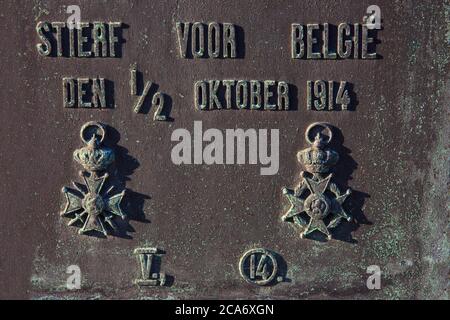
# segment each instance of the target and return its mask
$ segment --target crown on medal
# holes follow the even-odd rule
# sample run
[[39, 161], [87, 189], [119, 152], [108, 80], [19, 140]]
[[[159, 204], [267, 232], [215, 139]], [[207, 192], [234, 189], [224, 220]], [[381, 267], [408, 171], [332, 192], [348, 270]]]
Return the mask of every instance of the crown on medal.
[[104, 147], [100, 147], [96, 137], [93, 135], [91, 139], [87, 143], [87, 145], [79, 149], [75, 150], [73, 154], [74, 160], [82, 165], [86, 170], [91, 171], [101, 171], [106, 170], [109, 165], [114, 162], [115, 156], [113, 150], [109, 148]]
[[333, 150], [326, 147], [327, 142], [325, 142], [321, 133], [317, 133], [311, 147], [298, 152], [297, 156], [298, 160], [305, 168], [308, 172], [315, 173], [328, 173], [333, 166], [338, 162], [339, 158], [338, 153]]

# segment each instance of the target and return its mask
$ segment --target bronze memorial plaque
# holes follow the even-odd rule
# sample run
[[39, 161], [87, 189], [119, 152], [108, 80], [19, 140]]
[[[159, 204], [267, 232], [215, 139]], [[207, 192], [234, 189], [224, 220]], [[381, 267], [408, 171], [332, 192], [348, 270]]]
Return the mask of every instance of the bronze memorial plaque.
[[261, 0], [87, 1], [8, 0], [0, 3], [2, 32], [0, 147], [1, 170], [0, 291], [1, 299], [287, 299], [448, 299], [449, 119], [450, 3], [444, 0], [374, 1]]

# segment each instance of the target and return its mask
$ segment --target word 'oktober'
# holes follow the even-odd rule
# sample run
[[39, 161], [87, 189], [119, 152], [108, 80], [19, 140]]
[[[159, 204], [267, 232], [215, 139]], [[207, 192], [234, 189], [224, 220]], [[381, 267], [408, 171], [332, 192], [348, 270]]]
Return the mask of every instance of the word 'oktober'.
[[289, 86], [287, 82], [283, 81], [266, 80], [262, 81], [254, 80], [203, 80], [195, 82], [194, 87], [194, 98], [195, 108], [199, 110], [228, 109], [245, 109], [284, 110], [289, 110]]

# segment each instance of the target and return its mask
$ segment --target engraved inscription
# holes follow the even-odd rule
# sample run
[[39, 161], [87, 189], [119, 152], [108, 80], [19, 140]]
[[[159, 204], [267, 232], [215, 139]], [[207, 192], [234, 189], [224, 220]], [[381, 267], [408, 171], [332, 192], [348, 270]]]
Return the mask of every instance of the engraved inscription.
[[[137, 81], [137, 75], [138, 73], [136, 64], [133, 64], [130, 69], [130, 91], [132, 96], [138, 96], [133, 106], [134, 113], [140, 113], [143, 109], [144, 102], [149, 94], [151, 89], [153, 85], [152, 81], [146, 81], [144, 88], [141, 94], [138, 94]], [[154, 121], [167, 121], [169, 120], [168, 116], [163, 114], [165, 103], [165, 95], [157, 90], [152, 97], [151, 104], [151, 108], [155, 110], [153, 118]]]
[[166, 283], [166, 277], [165, 273], [159, 273], [158, 271], [154, 271], [159, 268], [154, 261], [156, 256], [161, 256], [162, 254], [157, 248], [151, 247], [147, 247], [145, 248], [138, 248], [134, 250], [133, 254], [137, 256], [138, 263], [140, 267], [141, 278], [133, 280], [135, 281], [133, 282], [139, 286], [164, 286]]
[[192, 23], [188, 22], [177, 22], [176, 26], [179, 54], [181, 58], [236, 58], [237, 54], [236, 35], [236, 30], [235, 25], [228, 23], [221, 24], [217, 22], [204, 23], [200, 22], [196, 22]]
[[[239, 264], [239, 270], [241, 275], [247, 282], [258, 285], [262, 286], [270, 284], [273, 282], [278, 273], [278, 264], [274, 254], [267, 250], [262, 248], [258, 248], [256, 249], [252, 249], [246, 252], [241, 258]], [[278, 281], [282, 281], [282, 279], [276, 279]]]
[[194, 83], [194, 105], [197, 110], [232, 109], [272, 110], [289, 110], [290, 103], [289, 98], [289, 85], [285, 81], [263, 80], [265, 81], [253, 80], [201, 80]]
[[107, 108], [106, 82], [104, 78], [91, 78], [79, 77], [81, 78], [64, 77], [62, 82], [63, 84], [63, 104], [65, 108]]
[[[376, 46], [376, 38], [369, 33], [368, 25], [356, 23], [352, 25], [347, 23], [341, 23], [336, 27], [327, 23], [319, 24], [316, 23], [304, 25], [296, 23], [291, 25], [291, 57], [294, 59], [348, 59], [352, 58], [357, 59], [377, 59]], [[337, 33], [337, 38], [330, 37], [331, 29]]]

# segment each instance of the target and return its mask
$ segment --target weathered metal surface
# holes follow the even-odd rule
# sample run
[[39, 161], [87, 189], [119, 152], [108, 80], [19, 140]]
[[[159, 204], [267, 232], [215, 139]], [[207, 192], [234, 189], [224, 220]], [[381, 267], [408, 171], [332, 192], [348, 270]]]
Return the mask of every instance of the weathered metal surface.
[[[91, 58], [78, 58], [76, 51], [48, 57], [40, 56], [36, 28], [39, 21], [67, 21], [65, 7], [73, 2], [35, 1], [2, 1], [1, 6], [1, 82], [0, 153], [1, 165], [0, 298], [143, 298], [158, 299], [189, 298], [272, 298], [276, 299], [371, 298], [403, 299], [414, 298], [447, 298], [448, 256], [449, 96], [450, 15], [448, 1], [377, 1], [382, 11], [382, 30], [377, 32], [377, 59], [304, 60], [291, 58], [291, 24], [328, 23], [335, 26], [343, 22], [361, 23], [371, 1], [75, 1], [81, 8], [82, 21], [120, 21], [123, 25], [120, 37], [124, 42], [109, 56], [97, 46]], [[65, 200], [60, 188], [76, 178], [79, 165], [72, 160], [72, 151], [80, 147], [78, 135], [81, 125], [94, 120], [107, 125], [108, 145], [116, 152], [115, 183], [126, 190], [122, 211], [128, 215], [123, 232], [107, 238], [79, 234], [58, 215]], [[281, 219], [290, 206], [281, 192], [283, 186], [295, 185], [294, 177], [301, 169], [296, 158], [297, 151], [306, 148], [304, 133], [309, 124], [320, 121], [335, 127], [333, 149], [340, 154], [332, 177], [343, 190], [353, 189], [344, 205], [354, 222], [343, 222], [333, 232], [333, 240], [301, 239], [299, 229]], [[204, 128], [280, 129], [280, 166], [277, 175], [263, 176], [255, 165], [175, 165], [171, 160], [171, 133], [178, 128], [192, 129], [195, 121], [202, 121]], [[289, 83], [289, 111], [228, 110], [200, 111], [194, 107], [194, 83], [204, 79], [279, 79]], [[182, 58], [183, 49], [177, 39], [177, 25], [179, 21], [234, 23], [237, 41], [223, 57], [216, 51], [193, 52], [193, 57]], [[243, 280], [238, 266], [243, 253], [259, 247], [276, 253], [278, 278], [283, 280], [262, 287]], [[342, 97], [342, 110], [322, 111], [329, 104], [308, 105], [306, 81], [314, 94], [329, 84], [316, 79], [347, 81], [354, 93], [351, 106]], [[106, 101], [94, 99], [102, 109], [67, 108], [61, 83], [65, 77], [68, 84], [90, 83], [100, 89], [103, 82], [107, 93]], [[378, 265], [382, 271], [381, 290], [367, 289], [367, 266]], [[67, 290], [67, 267], [80, 266], [81, 290]], [[164, 256], [151, 266], [146, 263], [157, 256], [149, 253], [138, 265], [134, 253], [135, 248], [161, 249]], [[148, 90], [164, 98], [138, 102], [149, 82]], [[97, 25], [100, 42], [103, 30], [116, 24]], [[163, 102], [170, 114], [154, 113]], [[140, 279], [156, 286], [136, 286]], [[340, 47], [339, 56], [350, 56]], [[137, 86], [132, 73], [136, 65]], [[203, 82], [214, 88], [217, 82]], [[262, 100], [255, 108], [264, 108]]]

